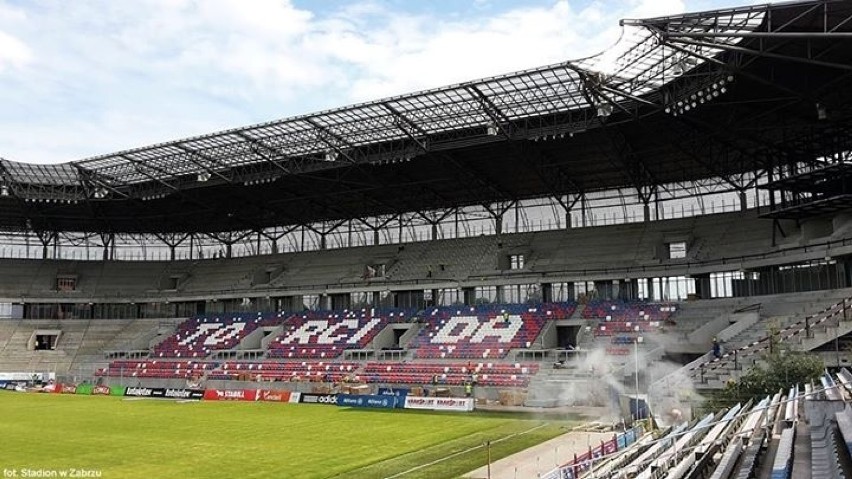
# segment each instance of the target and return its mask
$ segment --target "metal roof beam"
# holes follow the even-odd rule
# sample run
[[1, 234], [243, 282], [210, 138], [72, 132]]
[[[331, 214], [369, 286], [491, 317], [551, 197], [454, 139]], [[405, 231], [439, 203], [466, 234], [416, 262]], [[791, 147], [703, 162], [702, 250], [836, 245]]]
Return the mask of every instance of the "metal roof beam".
[[[415, 123], [392, 106], [387, 102], [381, 102], [381, 105], [386, 109], [394, 116], [395, 120], [394, 122], [398, 129], [404, 133], [408, 138], [416, 143], [424, 152], [428, 152], [428, 133], [421, 128]], [[408, 129], [403, 127], [403, 123], [415, 131], [427, 141], [422, 141], [416, 136], [411, 133]]]
[[490, 118], [493, 123], [494, 127], [498, 129], [501, 134], [507, 139], [511, 139], [511, 133], [506, 126], [511, 124], [511, 122], [507, 116], [498, 108], [492, 102], [476, 85], [469, 85], [464, 88], [465, 90], [475, 97], [483, 112]]
[[[650, 171], [644, 161], [636, 153], [633, 147], [621, 129], [616, 126], [608, 128], [604, 128], [605, 133], [617, 150], [616, 155], [620, 163], [624, 166], [631, 181], [636, 189], [639, 190], [644, 186], [661, 184]], [[638, 171], [631, 171], [631, 162], [635, 163]], [[637, 174], [646, 181], [641, 181]]]
[[663, 38], [751, 38], [774, 39], [852, 39], [852, 32], [752, 32], [662, 32]]
[[214, 175], [229, 183], [232, 183], [232, 179], [225, 176], [217, 171], [202, 163], [193, 159], [193, 157], [197, 157], [209, 163], [224, 166], [218, 160], [188, 148], [181, 143], [175, 143], [175, 147], [186, 152], [188, 160], [202, 169], [209, 174]]
[[129, 198], [129, 195], [119, 190], [106, 181], [103, 177], [105, 176], [87, 169], [78, 164], [71, 164], [77, 169], [80, 180], [80, 184], [87, 196], [91, 196], [93, 192], [90, 190], [92, 185], [104, 188], [124, 198]]
[[[745, 13], [764, 12], [771, 6], [766, 4], [746, 6], [741, 7], [727, 8], [677, 15], [644, 19], [623, 19], [619, 22], [621, 26], [650, 27], [658, 25], [662, 23], [672, 23], [693, 20], [705, 20], [709, 18], [717, 18], [723, 15], [727, 17]], [[827, 0], [815, 0], [809, 3], [816, 4], [822, 4]], [[791, 4], [788, 6], [798, 6], [801, 4]], [[786, 6], [782, 4], [775, 7], [783, 7]]]
[[[235, 132], [236, 135], [247, 140], [252, 151], [254, 153], [265, 161], [271, 164], [286, 174], [292, 174], [291, 170], [283, 165], [274, 158], [276, 157], [284, 157], [285, 160], [291, 160], [286, 154], [281, 151], [269, 146], [259, 139], [253, 138], [242, 132]], [[257, 150], [262, 150], [267, 153], [265, 154]]]
[[[556, 165], [548, 164], [551, 159], [542, 150], [541, 146], [527, 142], [526, 147], [522, 147], [516, 152], [523, 157], [529, 157], [532, 168], [537, 177], [550, 189], [550, 194], [555, 197], [562, 194], [567, 194], [569, 191], [576, 194], [583, 191], [574, 180], [567, 176], [563, 170]], [[557, 199], [558, 202], [562, 203], [561, 199]]]
[[129, 157], [125, 155], [120, 156], [130, 161], [134, 168], [137, 172], [153, 181], [161, 184], [174, 191], [180, 191], [180, 189], [159, 177], [153, 175], [143, 169], [144, 168], [156, 171], [167, 177], [171, 177], [172, 175], [164, 170], [146, 163]]
[[[494, 183], [483, 178], [483, 176], [477, 174], [448, 152], [446, 152], [440, 155], [451, 163], [471, 181], [489, 190], [498, 197], [493, 201], [511, 201], [513, 198]], [[477, 200], [484, 204], [487, 200]]]
[[352, 164], [356, 163], [355, 159], [353, 158], [336, 144], [328, 139], [329, 137], [340, 144], [341, 144], [347, 148], [354, 150], [354, 147], [345, 140], [332, 132], [326, 127], [320, 124], [313, 118], [309, 117], [304, 119], [304, 121], [312, 125], [320, 134], [317, 135], [320, 141], [321, 141], [345, 158]]
[[666, 41], [666, 45], [692, 56], [699, 58], [707, 62], [720, 66], [724, 69], [765, 85], [773, 87], [790, 95], [808, 100], [817, 104], [818, 100], [804, 95], [802, 91], [796, 91], [765, 79], [759, 76], [744, 71], [718, 59], [707, 56], [690, 50], [682, 46]]
[[0, 181], [2, 181], [2, 186], [6, 187], [6, 194], [10, 195], [14, 195], [14, 190], [13, 185], [17, 185], [17, 183], [12, 176], [4, 164], [6, 160], [0, 159]]
[[[619, 102], [614, 101], [604, 93], [605, 89], [605, 79], [603, 74], [599, 74], [595, 72], [589, 72], [577, 67], [573, 67], [577, 73], [583, 84], [582, 92], [586, 99], [593, 108], [598, 108], [602, 103], [606, 103], [624, 112], [632, 117], [636, 117], [638, 113], [629, 111], [626, 107]], [[599, 118], [602, 115], [598, 114]]]
[[852, 71], [852, 65], [824, 61], [813, 58], [799, 57], [774, 53], [762, 50], [754, 50], [739, 46], [687, 40], [688, 41], [676, 41], [680, 44], [719, 49], [756, 56], [800, 63], [830, 68]]

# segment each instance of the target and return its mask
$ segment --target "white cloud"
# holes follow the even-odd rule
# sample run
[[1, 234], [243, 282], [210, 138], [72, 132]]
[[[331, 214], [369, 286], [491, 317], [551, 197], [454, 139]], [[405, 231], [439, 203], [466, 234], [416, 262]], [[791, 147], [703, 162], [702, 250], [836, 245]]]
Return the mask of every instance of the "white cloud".
[[0, 72], [8, 68], [19, 68], [30, 62], [32, 58], [32, 53], [28, 47], [20, 40], [0, 30]]
[[491, 1], [476, 1], [453, 12], [399, 10], [406, 4], [369, 0], [339, 7], [329, 4], [310, 10], [286, 0], [141, 0], [132, 3], [103, 0], [41, 0], [14, 9], [0, 1], [0, 105], [0, 155], [21, 161], [42, 162], [62, 161], [313, 111], [592, 55], [613, 44], [619, 36], [618, 18], [680, 13], [686, 9], [683, 0], [593, 1], [581, 9], [567, 0], [554, 0], [500, 9]]

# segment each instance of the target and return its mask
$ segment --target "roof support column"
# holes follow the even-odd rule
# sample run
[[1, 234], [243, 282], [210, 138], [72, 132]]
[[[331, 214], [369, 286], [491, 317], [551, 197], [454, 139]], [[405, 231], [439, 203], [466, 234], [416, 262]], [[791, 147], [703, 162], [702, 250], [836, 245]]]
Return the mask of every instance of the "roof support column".
[[[381, 245], [380, 235], [380, 231], [385, 228], [389, 224], [396, 218], [402, 215], [389, 215], [386, 219], [376, 218], [374, 219], [380, 220], [374, 224], [364, 218], [358, 219], [362, 224], [366, 226], [372, 231], [373, 235], [373, 245]], [[351, 229], [351, 222], [350, 224], [350, 231]], [[351, 238], [350, 240], [350, 247], [351, 245]]]
[[307, 227], [306, 225], [302, 225], [301, 232], [300, 246], [299, 248], [300, 252], [304, 252], [305, 250], [305, 243], [306, 231]]
[[176, 260], [176, 248], [182, 244], [187, 238], [191, 238], [189, 234], [185, 234], [181, 235], [177, 234], [154, 234], [158, 239], [169, 247], [170, 255], [170, 260], [172, 261]]
[[563, 198], [562, 196], [554, 196], [553, 199], [563, 208], [565, 215], [565, 228], [569, 229], [573, 227], [571, 213], [576, 205], [583, 197], [584, 193], [580, 192], [572, 195], [567, 195]]
[[434, 241], [438, 239], [440, 222], [447, 218], [451, 214], [456, 210], [453, 209], [449, 209], [442, 211], [418, 212], [419, 216], [429, 223], [431, 227], [430, 235], [430, 239]]
[[660, 201], [659, 190], [655, 190], [653, 193], [656, 219], [657, 221], [665, 219], [664, 216], [664, 210], [665, 209], [661, 208]]
[[217, 241], [224, 246], [224, 252], [220, 250], [219, 257], [231, 258], [233, 254], [233, 244], [244, 239], [249, 236], [252, 232], [244, 232], [235, 234], [234, 232], [226, 232], [228, 233], [212, 234], [208, 234], [207, 236]]
[[316, 226], [312, 225], [306, 225], [306, 227], [318, 235], [320, 240], [319, 249], [322, 250], [326, 250], [328, 246], [327, 236], [341, 226], [346, 223], [346, 220], [342, 220], [331, 224], [326, 224], [325, 222], [321, 225]]
[[509, 200], [509, 202], [502, 202], [498, 203], [493, 207], [490, 205], [482, 205], [488, 213], [490, 213], [495, 223], [495, 234], [498, 236], [502, 235], [503, 229], [503, 218], [506, 212], [516, 203]]
[[39, 240], [42, 245], [42, 259], [49, 259], [49, 251], [48, 247], [53, 243], [54, 249], [53, 254], [56, 259], [56, 248], [58, 236], [57, 232], [43, 232], [35, 231], [36, 234]]
[[279, 248], [278, 241], [291, 233], [298, 228], [294, 226], [285, 228], [284, 228], [283, 232], [277, 232], [275, 231], [271, 232], [267, 230], [258, 230], [258, 234], [268, 239], [270, 243], [270, 248], [271, 254], [279, 254]]
[[650, 206], [650, 202], [652, 198], [657, 194], [657, 186], [641, 186], [637, 188], [637, 193], [640, 200], [643, 204], [643, 219], [646, 223], [651, 221]]
[[103, 251], [102, 258], [105, 261], [114, 259], [115, 253], [115, 233], [110, 233], [106, 234], [102, 233], [100, 236], [103, 247]]

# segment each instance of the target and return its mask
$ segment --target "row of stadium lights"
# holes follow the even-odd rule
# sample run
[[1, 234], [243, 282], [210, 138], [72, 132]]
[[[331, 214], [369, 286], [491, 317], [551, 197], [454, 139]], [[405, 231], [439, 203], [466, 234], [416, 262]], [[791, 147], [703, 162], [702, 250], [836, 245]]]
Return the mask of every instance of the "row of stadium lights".
[[726, 85], [735, 79], [732, 75], [715, 82], [706, 88], [700, 90], [692, 94], [686, 100], [680, 100], [673, 104], [665, 108], [665, 112], [674, 116], [682, 114], [696, 108], [699, 105], [718, 97], [728, 91]]
[[[45, 203], [68, 204], [77, 204], [78, 200], [65, 199], [47, 198], [24, 198], [24, 202]], [[8, 194], [5, 194], [1, 196], [8, 196]]]
[[[23, 198], [25, 202], [40, 203], [70, 204], [77, 204], [79, 200], [73, 199], [45, 198]], [[0, 197], [7, 197], [11, 196], [11, 191], [8, 185], [4, 184], [0, 186]]]
[[159, 194], [151, 195], [147, 195], [141, 198], [143, 201], [147, 201], [161, 199], [166, 197], [167, 196], [164, 192]]
[[395, 158], [376, 161], [375, 164], [389, 164], [404, 163], [412, 161], [412, 157], [404, 157], [400, 158]]
[[566, 135], [570, 138], [574, 137], [574, 131], [570, 132], [555, 133], [550, 135], [546, 135], [538, 136], [532, 138], [533, 141], [545, 141], [559, 139], [565, 139]]
[[249, 180], [244, 182], [244, 186], [249, 186], [254, 185], [271, 183], [277, 180], [279, 178], [263, 178], [265, 179]]
[[[243, 186], [248, 186], [268, 183], [272, 183], [278, 179], [277, 177], [270, 177], [272, 178], [267, 178], [248, 180], [243, 182]], [[198, 173], [197, 178], [197, 182], [206, 182], [211, 179], [212, 175], [209, 171], [206, 171]], [[166, 195], [157, 195], [149, 199], [155, 199], [164, 197]]]

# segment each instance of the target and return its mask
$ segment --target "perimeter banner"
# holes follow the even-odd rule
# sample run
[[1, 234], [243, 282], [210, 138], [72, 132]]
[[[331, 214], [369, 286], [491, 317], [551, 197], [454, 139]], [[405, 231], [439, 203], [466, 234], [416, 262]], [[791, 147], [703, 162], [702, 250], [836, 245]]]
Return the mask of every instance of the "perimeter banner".
[[378, 392], [379, 395], [391, 395], [396, 397], [396, 408], [404, 408], [405, 404], [405, 400], [407, 396], [410, 392], [410, 390], [406, 388], [380, 388]]
[[305, 393], [301, 393], [299, 398], [299, 402], [305, 404], [318, 404], [337, 405], [337, 394], [327, 394]]
[[392, 409], [396, 407], [397, 397], [390, 395], [360, 395], [338, 394], [336, 400], [338, 406], [358, 407], [369, 408], [379, 408]]
[[168, 388], [165, 391], [165, 396], [163, 397], [174, 399], [197, 400], [201, 400], [205, 394], [203, 390], [192, 389]]
[[[107, 396], [112, 394], [112, 390], [109, 386], [99, 385], [94, 387], [91, 391], [91, 395], [105, 395]], [[122, 394], [123, 396], [123, 392], [122, 390]], [[116, 394], [114, 395], [118, 395], [120, 394]]]
[[405, 399], [405, 403], [404, 407], [407, 409], [421, 409], [441, 411], [461, 411], [468, 412], [473, 410], [474, 403], [472, 398], [456, 398], [434, 397], [429, 397], [407, 396]]
[[93, 392], [94, 386], [91, 384], [81, 384], [76, 386], [76, 394], [81, 395], [91, 395]]
[[260, 390], [260, 401], [275, 402], [290, 402], [291, 398], [291, 393], [288, 391], [280, 391]]
[[130, 397], [154, 397], [161, 398], [165, 397], [165, 388], [158, 388], [136, 387], [127, 387], [125, 390], [124, 395]]
[[232, 390], [206, 389], [203, 394], [203, 399], [210, 401], [257, 401], [259, 397], [259, 390]]

